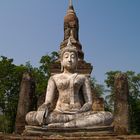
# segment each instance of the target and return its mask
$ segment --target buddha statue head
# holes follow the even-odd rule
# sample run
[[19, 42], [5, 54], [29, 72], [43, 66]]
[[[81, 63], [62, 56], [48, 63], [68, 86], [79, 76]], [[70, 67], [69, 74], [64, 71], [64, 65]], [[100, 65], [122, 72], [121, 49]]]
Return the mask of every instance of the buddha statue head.
[[71, 42], [71, 37], [69, 37], [67, 45], [61, 52], [60, 55], [61, 67], [61, 71], [65, 70], [64, 69], [64, 68], [71, 71], [75, 71], [77, 67], [78, 57], [78, 53], [76, 49], [76, 46], [75, 48]]

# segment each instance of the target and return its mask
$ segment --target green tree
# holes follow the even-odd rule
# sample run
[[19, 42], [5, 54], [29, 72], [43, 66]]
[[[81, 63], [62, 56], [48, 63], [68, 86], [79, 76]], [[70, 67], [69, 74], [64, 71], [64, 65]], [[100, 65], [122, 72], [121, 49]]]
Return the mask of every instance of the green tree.
[[51, 75], [50, 70], [50, 65], [55, 62], [58, 58], [58, 54], [57, 52], [53, 52], [49, 55], [50, 54], [47, 54], [41, 57], [40, 61], [40, 65], [39, 68], [33, 68], [32, 72], [36, 82], [36, 95], [39, 96], [45, 92], [47, 87], [48, 79], [49, 79]]
[[58, 58], [58, 53], [54, 51], [55, 52], [52, 52], [49, 56], [48, 54], [41, 57], [40, 62], [41, 63], [40, 70], [45, 74], [47, 78], [49, 78], [51, 74], [50, 71], [50, 65], [55, 62]]
[[90, 81], [91, 81], [91, 87], [93, 91], [94, 95], [92, 95], [98, 98], [99, 97], [103, 97], [105, 89], [104, 85], [98, 83], [96, 79], [93, 77], [92, 77]]
[[47, 83], [50, 76], [50, 64], [54, 62], [58, 57], [58, 53], [54, 52], [52, 52], [51, 55], [46, 55], [41, 57], [40, 64], [41, 64], [39, 68], [34, 67], [33, 68], [29, 61], [24, 65], [16, 66], [18, 65], [13, 64], [13, 59], [10, 59], [4, 56], [1, 56], [0, 59], [0, 110], [2, 113], [2, 115], [0, 115], [0, 131], [7, 132], [13, 132], [14, 128], [16, 115], [17, 111], [18, 99], [19, 95], [20, 85], [23, 73], [26, 72], [30, 72], [33, 78], [35, 79], [36, 87], [34, 104], [36, 104], [36, 98], [46, 91]]
[[[11, 132], [13, 129], [15, 119], [17, 106], [18, 98], [19, 89], [20, 85], [20, 81], [22, 76], [22, 74], [25, 70], [26, 69], [23, 65], [19, 66], [14, 65], [13, 63], [13, 59], [8, 59], [7, 57], [1, 56], [0, 59], [0, 108], [3, 114], [4, 117], [3, 121], [4, 119], [5, 129], [0, 131]], [[2, 116], [1, 118], [3, 118]]]

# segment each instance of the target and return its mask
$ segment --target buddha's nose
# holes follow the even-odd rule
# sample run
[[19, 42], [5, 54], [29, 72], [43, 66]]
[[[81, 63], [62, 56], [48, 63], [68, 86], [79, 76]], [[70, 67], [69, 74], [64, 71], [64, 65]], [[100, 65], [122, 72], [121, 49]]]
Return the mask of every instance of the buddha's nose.
[[69, 56], [68, 61], [71, 62], [71, 57], [70, 58]]

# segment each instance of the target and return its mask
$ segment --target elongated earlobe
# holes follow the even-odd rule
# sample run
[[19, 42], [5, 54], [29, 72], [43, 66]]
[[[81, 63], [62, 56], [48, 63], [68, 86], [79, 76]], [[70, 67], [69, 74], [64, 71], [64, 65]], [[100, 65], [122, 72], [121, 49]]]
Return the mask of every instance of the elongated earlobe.
[[75, 72], [77, 72], [77, 69], [78, 63], [77, 61], [75, 68]]
[[64, 70], [64, 68], [61, 62], [61, 72], [65, 71]]

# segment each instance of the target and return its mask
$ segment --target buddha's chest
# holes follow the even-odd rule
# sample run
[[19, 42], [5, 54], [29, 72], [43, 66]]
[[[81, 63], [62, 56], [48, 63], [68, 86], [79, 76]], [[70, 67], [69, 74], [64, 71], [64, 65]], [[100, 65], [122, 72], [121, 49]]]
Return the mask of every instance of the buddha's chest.
[[80, 77], [81, 76], [77, 76], [75, 77], [69, 77], [71, 78], [64, 77], [60, 77], [55, 79], [56, 83], [57, 90], [59, 91], [62, 90], [60, 91], [64, 91], [67, 90], [65, 91], [74, 90], [76, 91], [80, 89], [80, 86], [81, 88], [84, 82], [84, 78]]

